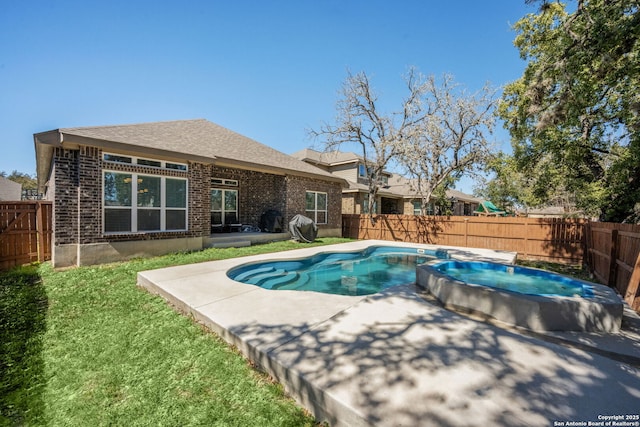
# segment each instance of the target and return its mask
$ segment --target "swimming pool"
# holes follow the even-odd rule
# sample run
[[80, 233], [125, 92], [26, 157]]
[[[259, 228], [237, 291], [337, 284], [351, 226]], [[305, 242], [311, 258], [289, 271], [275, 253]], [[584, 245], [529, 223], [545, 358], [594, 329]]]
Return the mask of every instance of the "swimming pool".
[[523, 294], [572, 297], [588, 297], [593, 295], [592, 286], [582, 281], [543, 270], [503, 264], [486, 262], [466, 262], [451, 260], [433, 264], [432, 267], [445, 274], [461, 281], [468, 283], [506, 290]]
[[341, 295], [366, 295], [373, 294], [392, 286], [415, 282], [417, 266], [436, 259], [449, 259], [447, 251], [410, 247], [382, 246], [371, 246], [363, 250], [352, 252], [324, 252], [307, 258], [261, 262], [242, 265], [227, 271], [228, 277], [239, 282], [255, 285], [265, 289], [311, 291]]
[[497, 320], [504, 323], [537, 331], [579, 331], [615, 333], [619, 331], [622, 321], [623, 307], [622, 300], [611, 288], [538, 269], [487, 262], [447, 260], [449, 261], [433, 261], [417, 267], [417, 286], [425, 289], [447, 308], [468, 313], [479, 315], [483, 318]]

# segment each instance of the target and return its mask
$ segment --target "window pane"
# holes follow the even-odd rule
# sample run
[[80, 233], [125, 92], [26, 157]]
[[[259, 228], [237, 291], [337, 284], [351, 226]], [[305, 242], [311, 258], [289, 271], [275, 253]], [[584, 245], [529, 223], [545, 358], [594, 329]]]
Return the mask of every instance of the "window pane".
[[137, 164], [140, 165], [146, 166], [161, 167], [161, 162], [159, 161], [150, 160], [146, 159], [137, 159]]
[[311, 192], [306, 192], [306, 210], [315, 210], [315, 205], [316, 207], [315, 200], [315, 194], [317, 193]]
[[147, 176], [139, 175], [137, 179], [137, 194], [138, 192], [137, 206], [142, 207], [160, 207], [161, 198], [160, 193], [161, 178], [159, 177]]
[[111, 154], [104, 154], [104, 160], [114, 162], [131, 164], [132, 162], [132, 158], [124, 156], [120, 156]]
[[130, 174], [117, 173], [113, 172], [104, 172], [104, 200], [105, 206], [131, 206], [132, 184], [132, 175]]
[[179, 230], [186, 229], [186, 210], [166, 210], [166, 230]]
[[215, 225], [218, 224], [222, 224], [222, 213], [220, 212], [212, 212], [211, 215], [211, 224]]
[[184, 208], [186, 207], [187, 193], [187, 180], [182, 180], [166, 178], [166, 207], [175, 207]]
[[171, 169], [185, 171], [187, 170], [187, 166], [183, 164], [169, 163], [168, 161], [166, 164], [166, 168], [169, 169]]
[[138, 209], [137, 215], [138, 219], [137, 221], [138, 231], [145, 231], [160, 230], [160, 210], [154, 209]]
[[325, 193], [317, 193], [317, 209], [322, 210], [326, 210], [327, 208], [327, 194]]
[[215, 189], [211, 189], [211, 211], [221, 211], [222, 209], [222, 190]]
[[317, 219], [316, 223], [319, 224], [326, 224], [327, 222], [327, 214], [326, 212], [318, 211], [317, 214]]
[[105, 209], [105, 232], [131, 232], [131, 209]]
[[225, 225], [234, 224], [239, 224], [237, 214], [234, 210], [233, 212], [225, 212]]
[[226, 190], [225, 193], [225, 210], [228, 211], [236, 211], [237, 209], [237, 191], [231, 190]]

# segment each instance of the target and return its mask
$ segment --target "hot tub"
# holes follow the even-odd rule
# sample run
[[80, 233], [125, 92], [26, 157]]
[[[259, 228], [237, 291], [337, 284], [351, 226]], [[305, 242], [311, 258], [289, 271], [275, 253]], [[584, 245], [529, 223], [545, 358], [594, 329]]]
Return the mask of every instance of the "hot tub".
[[575, 331], [617, 333], [622, 322], [623, 306], [622, 300], [611, 288], [538, 269], [486, 262], [447, 260], [448, 261], [434, 261], [417, 267], [416, 284], [430, 293], [447, 308], [469, 312], [512, 325], [536, 331]]

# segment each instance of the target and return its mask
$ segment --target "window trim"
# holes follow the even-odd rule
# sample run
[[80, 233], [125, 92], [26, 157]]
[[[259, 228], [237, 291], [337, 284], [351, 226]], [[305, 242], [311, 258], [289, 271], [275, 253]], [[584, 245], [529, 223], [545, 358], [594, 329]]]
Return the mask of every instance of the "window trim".
[[[102, 235], [135, 234], [166, 233], [169, 232], [184, 232], [188, 231], [189, 225], [188, 217], [189, 211], [189, 180], [186, 178], [145, 173], [128, 172], [106, 169], [102, 169], [102, 181], [101, 185], [102, 189]], [[131, 206], [106, 206], [105, 201], [105, 175], [108, 173], [131, 175]], [[144, 176], [160, 178], [160, 207], [152, 207], [138, 206], [138, 188], [139, 178]], [[106, 231], [106, 211], [110, 209], [113, 210], [131, 210], [131, 226], [129, 231]], [[184, 181], [185, 183], [185, 207], [173, 207], [167, 206], [166, 179]], [[160, 228], [155, 230], [138, 230], [138, 210], [160, 210]], [[166, 229], [166, 219], [167, 211], [185, 211], [185, 219], [184, 228], [178, 229]]]
[[237, 187], [239, 186], [239, 181], [234, 179], [230, 179], [214, 177], [215, 178], [211, 178], [211, 182], [210, 182], [212, 187], [218, 185]]
[[[310, 214], [308, 213], [312, 213], [313, 218], [312, 218], [317, 225], [324, 225], [329, 223], [328, 212], [328, 203], [329, 201], [327, 192], [316, 191], [312, 190], [305, 190], [305, 213]], [[307, 194], [310, 193], [314, 194], [314, 202], [315, 210], [308, 210], [306, 204]], [[325, 204], [324, 209], [318, 209], [318, 195], [322, 193], [325, 197]], [[324, 212], [325, 222], [318, 222], [317, 218], [319, 212]]]
[[[155, 169], [170, 170], [174, 170], [184, 172], [188, 171], [188, 164], [179, 162], [161, 160], [142, 157], [125, 155], [108, 152], [103, 152], [102, 159], [105, 162], [112, 164], [120, 164], [132, 166], [137, 166]], [[153, 162], [160, 163], [160, 166], [156, 166], [143, 164], [140, 164], [139, 161]], [[112, 156], [130, 160], [130, 162], [108, 159], [107, 156]]]

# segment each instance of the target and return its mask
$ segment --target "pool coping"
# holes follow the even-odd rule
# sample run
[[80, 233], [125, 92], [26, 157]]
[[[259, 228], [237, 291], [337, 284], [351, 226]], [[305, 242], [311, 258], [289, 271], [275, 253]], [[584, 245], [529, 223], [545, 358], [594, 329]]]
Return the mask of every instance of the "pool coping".
[[[346, 296], [293, 291], [271, 291], [233, 281], [226, 276], [227, 269], [249, 262], [303, 257], [331, 250], [358, 250], [374, 245], [396, 245], [448, 250], [457, 259], [497, 260], [508, 263], [515, 261], [515, 253], [369, 240], [146, 271], [138, 274], [138, 284], [170, 302], [176, 309], [193, 317], [221, 336], [280, 382], [290, 394], [320, 420], [326, 420], [332, 425], [463, 425], [494, 424], [526, 425], [544, 420], [548, 422], [573, 414], [595, 417], [598, 410], [630, 410], [636, 407], [638, 397], [629, 393], [630, 388], [640, 389], [640, 373], [637, 369], [598, 355], [568, 348], [469, 319], [427, 302], [413, 285], [400, 285], [371, 296]], [[577, 393], [567, 393], [562, 382], [540, 375], [551, 368], [562, 371], [566, 381], [580, 383], [574, 375], [591, 376], [590, 370], [597, 372], [598, 382]], [[583, 397], [607, 389], [615, 391], [595, 404], [585, 404]], [[521, 381], [531, 377], [532, 387], [503, 384], [504, 378]], [[464, 385], [475, 376], [485, 385], [470, 391]], [[579, 361], [577, 368], [565, 370], [561, 365], [568, 360]], [[552, 382], [542, 394], [535, 393], [544, 380]], [[639, 349], [640, 341], [631, 341], [631, 352]], [[453, 348], [462, 356], [451, 360], [449, 354]], [[463, 404], [462, 409], [452, 410], [452, 402]], [[429, 401], [429, 405], [415, 405], [416, 401]], [[589, 335], [589, 340], [598, 341], [598, 336]], [[531, 402], [543, 402], [533, 408]], [[620, 345], [620, 335], [613, 339]], [[584, 335], [575, 339], [584, 341]]]

